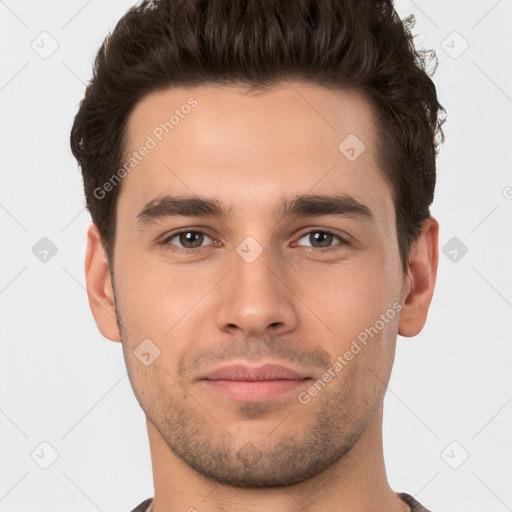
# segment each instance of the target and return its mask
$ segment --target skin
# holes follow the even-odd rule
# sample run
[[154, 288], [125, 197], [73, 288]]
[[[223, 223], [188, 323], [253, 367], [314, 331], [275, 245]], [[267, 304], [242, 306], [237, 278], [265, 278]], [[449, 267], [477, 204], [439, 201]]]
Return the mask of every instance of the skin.
[[[89, 229], [85, 269], [90, 305], [100, 332], [109, 340], [121, 342], [132, 387], [146, 415], [155, 486], [154, 511], [283, 511], [375, 511], [409, 511], [387, 483], [382, 448], [382, 403], [393, 363], [397, 334], [414, 337], [424, 326], [434, 289], [438, 259], [438, 222], [431, 217], [424, 221], [421, 234], [413, 244], [405, 274], [400, 265], [392, 194], [379, 169], [374, 118], [368, 103], [355, 92], [330, 90], [313, 84], [293, 82], [274, 87], [263, 94], [250, 94], [238, 87], [173, 88], [149, 94], [138, 103], [128, 122], [128, 150], [137, 150], [160, 123], [193, 96], [199, 104], [124, 178], [116, 209], [117, 221], [113, 277], [94, 223]], [[299, 389], [256, 404], [235, 400], [211, 390], [199, 377], [210, 370], [233, 361], [256, 365], [268, 362], [282, 364], [312, 378]], [[305, 194], [328, 195], [346, 193], [372, 210], [374, 222], [352, 216], [274, 216], [282, 198]], [[213, 198], [230, 211], [229, 217], [171, 216], [143, 226], [136, 216], [149, 201], [166, 194]], [[395, 303], [402, 308], [306, 405], [297, 399], [298, 391], [307, 391], [367, 327], [371, 326]], [[350, 134], [355, 134], [367, 147], [355, 161], [349, 161], [337, 147]], [[133, 354], [136, 347], [148, 337], [161, 352], [147, 367]], [[256, 240], [263, 252], [250, 264], [235, 250], [248, 235]], [[182, 230], [207, 231], [198, 248], [180, 249], [187, 241], [172, 234]], [[312, 237], [317, 231], [334, 233], [324, 253]]]

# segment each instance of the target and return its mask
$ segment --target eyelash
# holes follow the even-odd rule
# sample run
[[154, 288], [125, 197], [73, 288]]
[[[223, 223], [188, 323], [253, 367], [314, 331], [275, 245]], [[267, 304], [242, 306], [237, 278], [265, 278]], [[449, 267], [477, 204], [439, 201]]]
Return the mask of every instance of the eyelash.
[[[191, 233], [202, 234], [207, 236], [214, 240], [214, 237], [206, 231], [193, 229], [185, 229], [172, 234], [167, 237], [161, 242], [159, 244], [166, 250], [173, 252], [185, 254], [185, 255], [193, 253], [205, 248], [208, 246], [203, 246], [196, 248], [188, 249], [190, 248], [181, 248], [173, 245], [169, 242], [183, 233]], [[305, 246], [314, 251], [323, 253], [335, 251], [341, 248], [337, 246], [343, 246], [343, 247], [351, 245], [347, 240], [338, 234], [326, 229], [315, 229], [302, 233], [297, 240], [301, 239], [305, 236], [314, 233], [321, 233], [329, 235], [339, 239], [340, 243], [330, 247], [324, 248], [317, 248], [309, 246]]]

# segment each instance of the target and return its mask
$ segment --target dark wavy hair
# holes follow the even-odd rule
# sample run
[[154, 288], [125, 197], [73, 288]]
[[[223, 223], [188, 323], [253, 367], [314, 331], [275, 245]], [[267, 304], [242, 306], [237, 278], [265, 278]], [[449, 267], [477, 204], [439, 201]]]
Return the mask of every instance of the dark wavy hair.
[[73, 124], [70, 140], [72, 151], [81, 168], [87, 208], [100, 233], [105, 251], [112, 268], [116, 230], [116, 202], [122, 183], [100, 199], [94, 192], [111, 178], [122, 165], [127, 149], [127, 121], [136, 104], [148, 93], [173, 86], [186, 87], [213, 84], [235, 84], [260, 91], [287, 80], [300, 80], [331, 88], [357, 90], [369, 101], [377, 121], [379, 166], [393, 193], [400, 258], [405, 272], [412, 243], [420, 233], [422, 221], [429, 217], [435, 187], [437, 146], [445, 139], [441, 128], [445, 111], [438, 101], [435, 86], [430, 77], [435, 69], [436, 59], [433, 51], [416, 51], [411, 30], [414, 24], [414, 16], [401, 20], [389, 0], [146, 0], [130, 9], [106, 38], [96, 56], [93, 73]]

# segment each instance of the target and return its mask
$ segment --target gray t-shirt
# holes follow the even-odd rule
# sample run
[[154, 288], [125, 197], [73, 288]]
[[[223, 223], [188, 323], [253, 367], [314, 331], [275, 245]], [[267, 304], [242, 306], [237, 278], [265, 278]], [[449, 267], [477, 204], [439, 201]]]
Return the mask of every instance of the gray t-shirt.
[[[406, 503], [411, 507], [411, 512], [431, 512], [424, 507], [410, 495], [405, 493], [398, 493], [399, 497]], [[132, 512], [148, 512], [148, 508], [149, 508], [152, 502], [152, 498], [149, 498], [136, 507]]]

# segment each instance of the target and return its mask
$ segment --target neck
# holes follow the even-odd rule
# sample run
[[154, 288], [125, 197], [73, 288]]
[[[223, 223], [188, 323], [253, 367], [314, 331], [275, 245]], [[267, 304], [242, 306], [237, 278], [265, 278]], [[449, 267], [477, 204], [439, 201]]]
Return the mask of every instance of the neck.
[[235, 510], [244, 510], [244, 512], [295, 512], [298, 507], [309, 512], [324, 512], [325, 510], [369, 512], [377, 509], [381, 512], [410, 512], [410, 507], [403, 502], [389, 486], [385, 470], [382, 442], [382, 406], [355, 445], [345, 456], [316, 476], [293, 486], [260, 489], [232, 487], [219, 484], [199, 474], [174, 455], [154, 425], [147, 419], [147, 426], [150, 445], [155, 493], [152, 512], [204, 512], [225, 512]]

